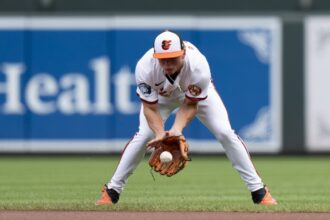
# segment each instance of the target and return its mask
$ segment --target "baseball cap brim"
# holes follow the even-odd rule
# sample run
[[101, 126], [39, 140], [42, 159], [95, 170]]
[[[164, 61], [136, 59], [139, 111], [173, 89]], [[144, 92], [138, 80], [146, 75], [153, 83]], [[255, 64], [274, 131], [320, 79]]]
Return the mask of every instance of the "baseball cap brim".
[[180, 51], [171, 52], [159, 53], [155, 53], [154, 52], [153, 57], [159, 59], [174, 58], [182, 56], [184, 54], [184, 50], [180, 50]]

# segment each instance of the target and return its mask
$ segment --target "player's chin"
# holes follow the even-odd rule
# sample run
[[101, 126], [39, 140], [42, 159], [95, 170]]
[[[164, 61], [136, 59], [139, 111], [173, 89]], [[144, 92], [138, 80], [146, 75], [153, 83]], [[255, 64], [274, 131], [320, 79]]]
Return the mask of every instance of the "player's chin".
[[175, 70], [171, 68], [172, 69], [164, 69], [164, 72], [169, 75], [171, 75], [175, 73]]

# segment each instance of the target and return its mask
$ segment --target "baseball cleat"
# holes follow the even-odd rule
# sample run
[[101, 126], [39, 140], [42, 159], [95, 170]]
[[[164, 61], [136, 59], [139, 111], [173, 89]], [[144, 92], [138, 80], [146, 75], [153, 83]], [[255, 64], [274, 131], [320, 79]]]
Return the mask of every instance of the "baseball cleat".
[[266, 193], [265, 195], [259, 204], [264, 205], [277, 205], [277, 201], [273, 198], [269, 191], [267, 187], [265, 187]]
[[276, 205], [278, 204], [276, 200], [272, 197], [267, 187], [265, 185], [265, 187], [260, 189], [256, 191], [251, 193], [253, 202], [256, 204], [265, 205]]
[[95, 205], [107, 205], [116, 204], [118, 202], [120, 194], [114, 190], [112, 189], [108, 189], [107, 185], [105, 184], [102, 189], [101, 194], [102, 192], [100, 199], [96, 201]]

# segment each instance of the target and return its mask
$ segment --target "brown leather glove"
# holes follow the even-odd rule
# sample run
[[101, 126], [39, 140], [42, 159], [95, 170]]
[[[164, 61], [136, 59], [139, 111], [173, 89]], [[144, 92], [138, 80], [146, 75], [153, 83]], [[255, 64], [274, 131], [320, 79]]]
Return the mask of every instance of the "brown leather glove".
[[[151, 168], [155, 171], [160, 173], [161, 175], [165, 175], [169, 177], [179, 172], [186, 166], [189, 159], [188, 156], [188, 145], [184, 136], [180, 135], [181, 136], [166, 136], [161, 140], [150, 144], [148, 148], [155, 148], [149, 159], [149, 164]], [[160, 155], [163, 151], [167, 151], [171, 153], [173, 157], [172, 161], [167, 163], [163, 163], [160, 159]]]

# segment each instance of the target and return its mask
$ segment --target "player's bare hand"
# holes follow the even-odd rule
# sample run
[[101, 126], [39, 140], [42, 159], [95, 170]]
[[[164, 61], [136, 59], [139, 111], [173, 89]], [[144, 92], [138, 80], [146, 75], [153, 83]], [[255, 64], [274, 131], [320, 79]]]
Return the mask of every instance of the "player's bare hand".
[[178, 136], [182, 135], [182, 131], [179, 131], [171, 129], [172, 130], [166, 131], [166, 136]]

